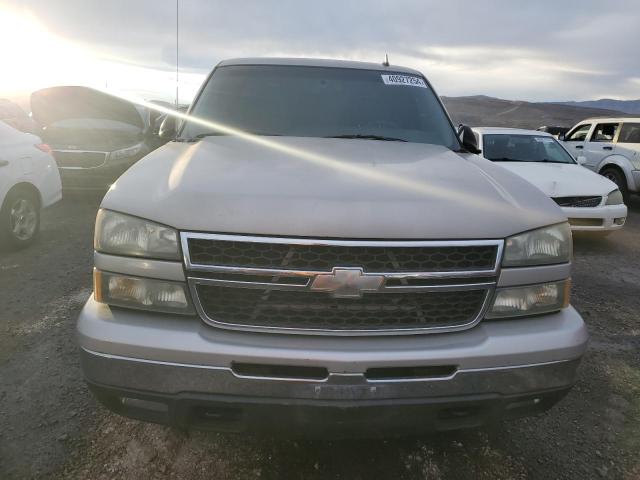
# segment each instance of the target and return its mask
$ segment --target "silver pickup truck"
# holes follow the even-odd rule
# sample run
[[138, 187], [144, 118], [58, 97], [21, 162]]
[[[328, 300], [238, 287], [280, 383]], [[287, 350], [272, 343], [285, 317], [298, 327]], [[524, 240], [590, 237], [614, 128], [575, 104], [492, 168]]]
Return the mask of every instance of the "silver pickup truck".
[[500, 418], [521, 416], [547, 410], [571, 388], [589, 336], [580, 315], [569, 305], [572, 241], [567, 219], [553, 201], [522, 179], [476, 154], [475, 138], [467, 126], [456, 132], [435, 91], [420, 72], [400, 67], [367, 63], [298, 59], [242, 59], [221, 62], [204, 83], [181, 126], [168, 119], [161, 134], [176, 138], [137, 163], [119, 179], [104, 198], [96, 220], [94, 292], [80, 314], [77, 325], [84, 376], [97, 398], [114, 412], [148, 421], [223, 431], [267, 430], [272, 432], [386, 434], [472, 427]]

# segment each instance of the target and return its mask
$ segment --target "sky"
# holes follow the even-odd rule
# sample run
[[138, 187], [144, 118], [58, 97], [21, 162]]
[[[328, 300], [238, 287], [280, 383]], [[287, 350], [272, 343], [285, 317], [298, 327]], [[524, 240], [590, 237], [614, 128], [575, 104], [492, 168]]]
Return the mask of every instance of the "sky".
[[[295, 0], [243, 0], [239, 1], [179, 0], [179, 101], [188, 104], [208, 72], [223, 58], [267, 56], [319, 57], [381, 62], [387, 53], [391, 63], [418, 69], [427, 76], [441, 96], [487, 95], [501, 98], [534, 101], [584, 100], [601, 98], [640, 99], [640, 0], [589, 1], [441, 0], [325, 0], [318, 2]], [[0, 77], [0, 97], [26, 96], [33, 90], [55, 85], [85, 85], [149, 99], [175, 100], [176, 32], [176, 0], [0, 0], [0, 60], [3, 64]]]

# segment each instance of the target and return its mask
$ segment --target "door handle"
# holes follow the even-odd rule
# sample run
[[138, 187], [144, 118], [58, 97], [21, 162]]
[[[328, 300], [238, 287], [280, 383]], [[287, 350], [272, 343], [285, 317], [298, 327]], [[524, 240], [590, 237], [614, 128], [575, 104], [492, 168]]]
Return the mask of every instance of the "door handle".
[[611, 150], [614, 148], [611, 146], [603, 146], [603, 148], [602, 146], [603, 150]]
[[574, 148], [578, 149], [582, 149], [585, 148], [581, 145], [578, 145]]
[[0, 160], [0, 167], [3, 167], [9, 165], [9, 161], [5, 160]]

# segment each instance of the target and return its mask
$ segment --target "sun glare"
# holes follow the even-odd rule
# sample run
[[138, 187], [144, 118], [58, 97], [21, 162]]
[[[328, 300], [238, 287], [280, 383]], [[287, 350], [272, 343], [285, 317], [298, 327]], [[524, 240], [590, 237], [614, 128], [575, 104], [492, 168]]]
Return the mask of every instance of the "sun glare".
[[[511, 208], [511, 203], [503, 200], [513, 201], [512, 197], [505, 191], [495, 185], [496, 191], [503, 198], [487, 199], [482, 200], [473, 195], [439, 186], [435, 183], [418, 180], [404, 176], [380, 172], [374, 168], [327, 155], [310, 150], [294, 147], [271, 137], [256, 135], [222, 123], [175, 111], [144, 100], [133, 95], [102, 90], [107, 94], [162, 113], [173, 116], [182, 121], [188, 121], [205, 127], [213, 131], [217, 131], [269, 149], [274, 150], [298, 160], [351, 175], [373, 183], [377, 183], [447, 201], [453, 201], [462, 202], [479, 209], [490, 211], [499, 215], [503, 210]], [[194, 152], [193, 148], [188, 148], [177, 162], [169, 178], [169, 188], [173, 189], [177, 187], [192, 158]]]
[[29, 93], [35, 89], [62, 83], [69, 78], [77, 79], [76, 83], [82, 82], [84, 78], [82, 71], [86, 71], [85, 55], [76, 47], [62, 39], [52, 33], [27, 10], [18, 11], [0, 7], [0, 42], [4, 46], [2, 58], [2, 79], [0, 83], [0, 95], [9, 96]]
[[[69, 40], [51, 30], [27, 9], [11, 9], [0, 5], [0, 41], [3, 46], [2, 55], [2, 76], [0, 80], [0, 97], [16, 98], [27, 97], [34, 91], [43, 88], [60, 85], [79, 85], [112, 90], [134, 92], [146, 98], [172, 100], [175, 89], [175, 79], [173, 67], [165, 69], [129, 64], [121, 58], [115, 57], [112, 52], [95, 50]], [[204, 76], [202, 73], [182, 72], [181, 77], [181, 97], [188, 98], [194, 95]]]

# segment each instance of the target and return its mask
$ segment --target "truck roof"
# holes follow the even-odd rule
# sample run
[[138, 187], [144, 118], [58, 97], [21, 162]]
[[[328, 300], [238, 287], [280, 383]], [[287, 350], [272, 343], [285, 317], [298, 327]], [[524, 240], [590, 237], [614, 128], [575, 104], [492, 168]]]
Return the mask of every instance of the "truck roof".
[[592, 122], [596, 121], [600, 123], [609, 123], [632, 122], [640, 122], [640, 116], [636, 116], [628, 115], [629, 116], [609, 117], [590, 117], [583, 120], [576, 124], [581, 124], [587, 122]]
[[422, 73], [416, 70], [405, 67], [394, 65], [383, 65], [382, 63], [364, 62], [345, 60], [322, 59], [310, 58], [283, 58], [269, 57], [263, 58], [257, 57], [255, 58], [239, 58], [224, 60], [219, 63], [218, 66], [240, 65], [271, 65], [294, 66], [325, 67], [337, 68], [354, 69], [374, 70], [407, 73], [422, 76]]

